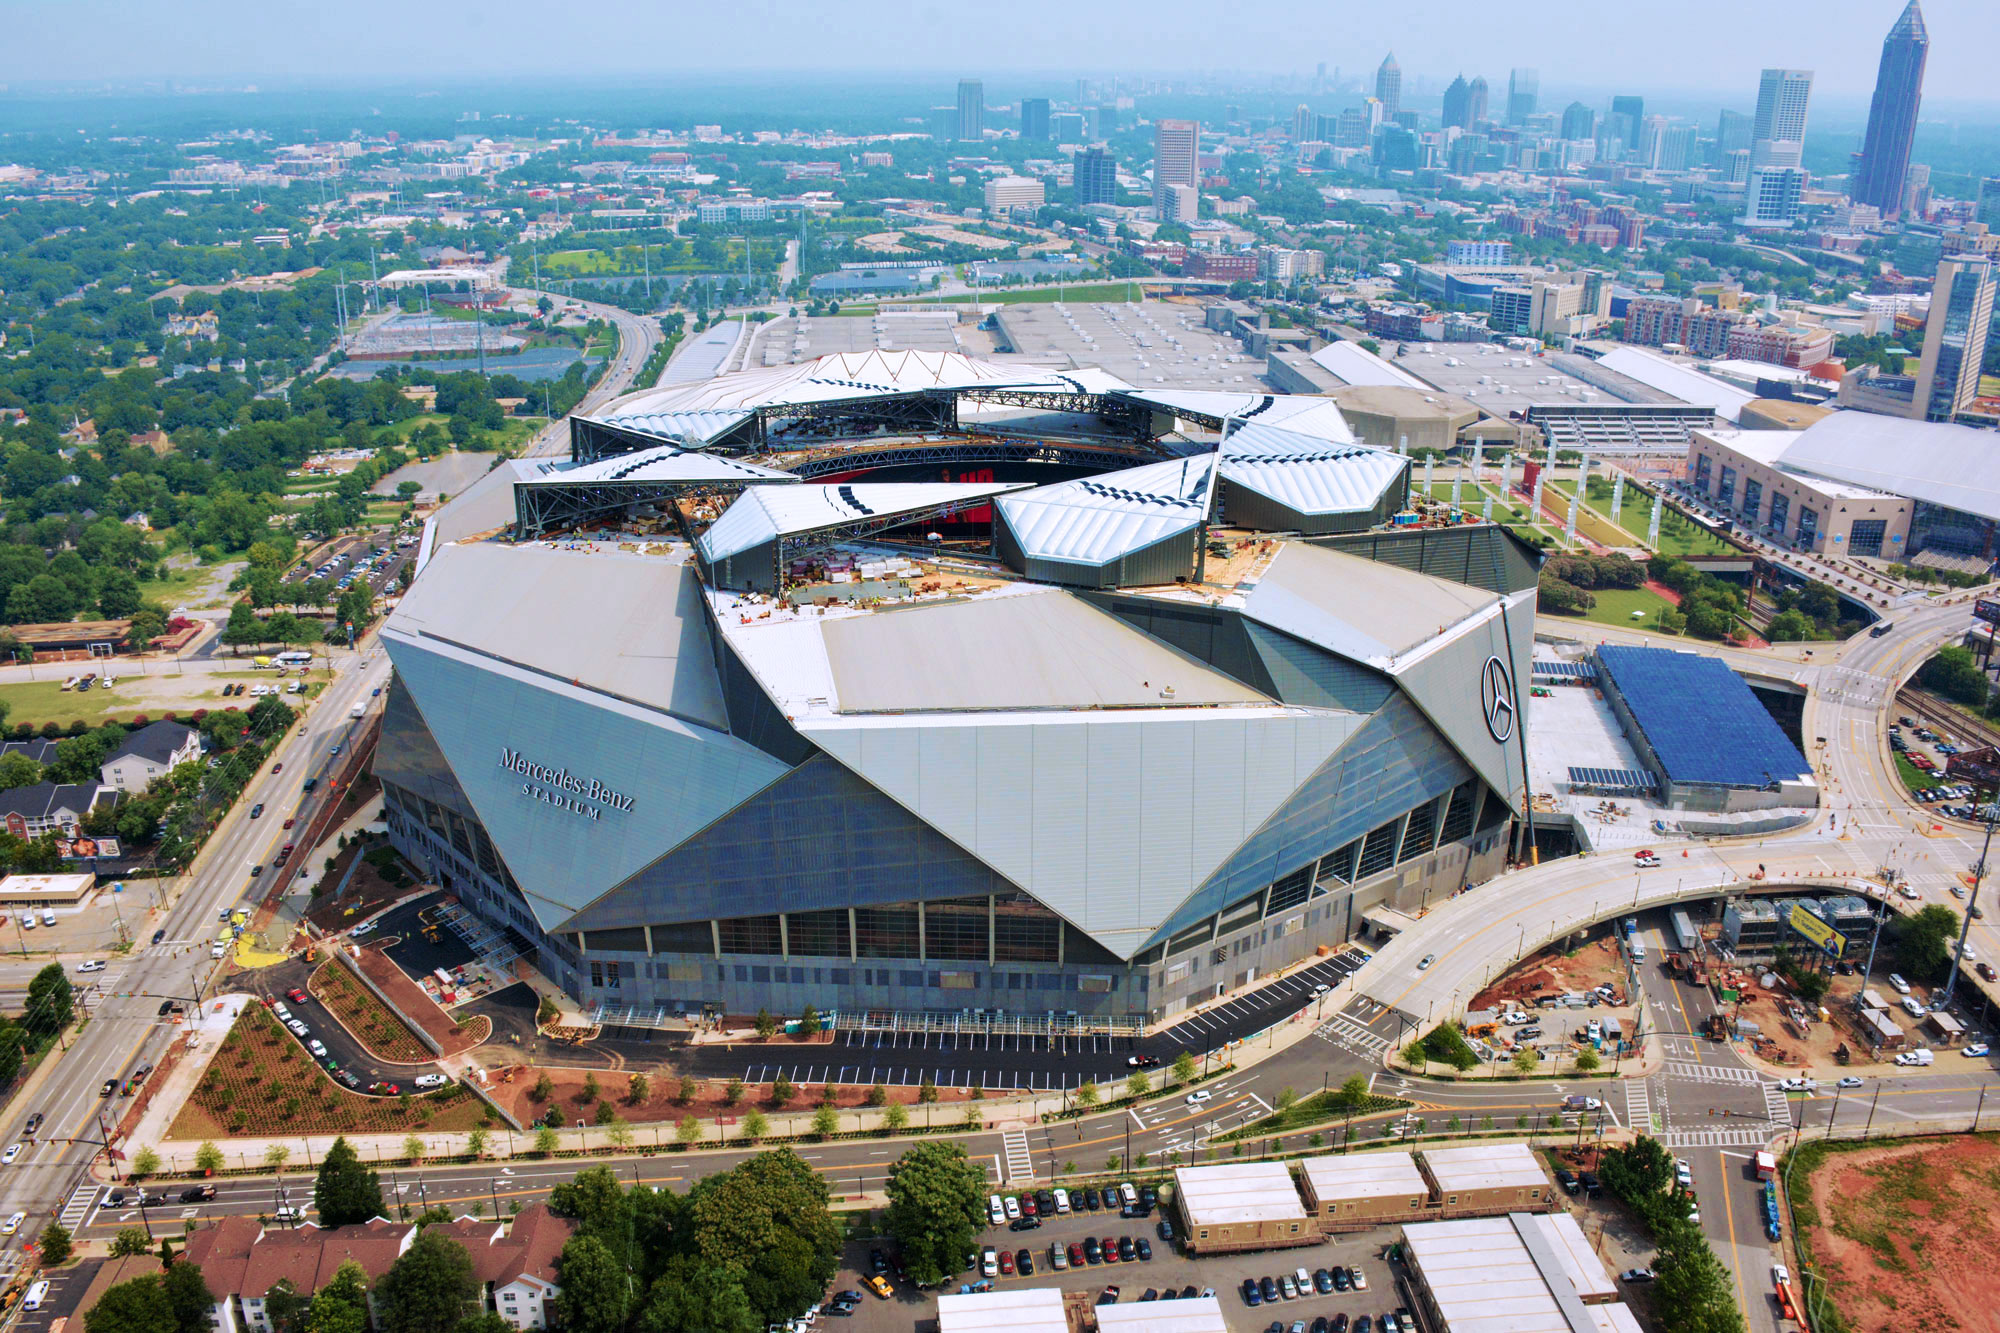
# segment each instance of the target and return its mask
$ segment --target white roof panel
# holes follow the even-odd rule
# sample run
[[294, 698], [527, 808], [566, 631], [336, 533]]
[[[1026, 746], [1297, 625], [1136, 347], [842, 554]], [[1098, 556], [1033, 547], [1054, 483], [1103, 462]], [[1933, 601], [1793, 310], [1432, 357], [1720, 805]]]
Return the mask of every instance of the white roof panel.
[[1238, 1162], [1176, 1169], [1176, 1196], [1190, 1225], [1220, 1225], [1239, 1222], [1303, 1220], [1307, 1214], [1288, 1167], [1283, 1162]]
[[927, 511], [951, 505], [980, 503], [998, 494], [1023, 489], [1024, 483], [947, 484], [943, 483], [842, 483], [827, 485], [752, 486], [745, 490], [703, 535], [698, 543], [705, 559], [715, 563], [780, 537], [867, 519]]
[[1742, 407], [1757, 397], [1722, 380], [1677, 363], [1643, 348], [1619, 346], [1598, 359], [1600, 364], [1693, 406], [1710, 408], [1727, 421], [1736, 422]]
[[1166, 1301], [1122, 1303], [1093, 1307], [1100, 1333], [1227, 1333], [1227, 1325], [1222, 1314], [1219, 1298], [1211, 1296]]
[[1951, 424], [1919, 422], [1855, 411], [1837, 411], [1793, 436], [1779, 463], [1786, 469], [1921, 501], [1991, 520], [2000, 519], [2000, 453], [1994, 432]]
[[1102, 566], [1200, 524], [1209, 514], [1217, 458], [1213, 453], [1053, 484], [1003, 498], [995, 506], [1027, 557]]
[[1061, 1290], [1051, 1287], [1035, 1288], [1005, 1288], [983, 1293], [939, 1295], [937, 1322], [939, 1333], [1068, 1333]]
[[1055, 372], [978, 360], [955, 352], [874, 349], [862, 352], [833, 354], [805, 362], [750, 370], [693, 382], [640, 391], [613, 402], [599, 417], [621, 427], [633, 420], [708, 412], [747, 412], [757, 408], [893, 396], [943, 388], [1040, 386], [1074, 392]]
[[666, 445], [587, 463], [561, 466], [522, 479], [521, 485], [556, 485], [613, 481], [703, 484], [759, 483], [794, 484], [800, 480], [793, 474], [716, 454], [687, 450], [675, 445]]
[[1448, 631], [1471, 623], [1500, 607], [1500, 597], [1479, 589], [1356, 556], [1296, 542], [1286, 542], [1246, 598], [1245, 611], [1252, 619], [1356, 661], [1393, 672], [1442, 645]]
[[1537, 1156], [1523, 1143], [1499, 1143], [1450, 1148], [1426, 1149], [1424, 1156], [1425, 1164], [1441, 1190], [1448, 1192], [1494, 1189], [1530, 1188], [1553, 1184]]
[[1340, 444], [1268, 425], [1249, 424], [1231, 433], [1221, 448], [1221, 475], [1233, 484], [1246, 487], [1307, 515], [1370, 510], [1406, 471], [1410, 460], [1392, 452], [1354, 444]]
[[1320, 1203], [1339, 1200], [1427, 1195], [1430, 1187], [1407, 1149], [1309, 1158], [1301, 1161], [1301, 1169]]
[[627, 432], [652, 436], [682, 444], [699, 445], [715, 439], [751, 418], [753, 412], [747, 408], [724, 409], [622, 411], [612, 410], [594, 417], [581, 418]]
[[1219, 419], [1236, 418], [1236, 429], [1252, 424], [1272, 426], [1329, 441], [1352, 443], [1355, 438], [1334, 400], [1317, 396], [1172, 389], [1153, 390], [1137, 389], [1124, 394], [1127, 398], [1178, 413]]

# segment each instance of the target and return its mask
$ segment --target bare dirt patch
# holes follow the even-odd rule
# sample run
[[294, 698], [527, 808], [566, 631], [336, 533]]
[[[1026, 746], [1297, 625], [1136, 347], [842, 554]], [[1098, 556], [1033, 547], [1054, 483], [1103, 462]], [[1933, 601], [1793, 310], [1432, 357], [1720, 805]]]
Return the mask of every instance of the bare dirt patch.
[[1800, 1216], [1801, 1242], [1824, 1274], [1838, 1313], [1855, 1333], [1882, 1330], [1898, 1333], [1930, 1333], [1994, 1327], [1994, 1311], [2000, 1307], [2000, 1269], [1991, 1262], [2000, 1231], [2000, 1137], [1966, 1135], [1828, 1152], [1809, 1179], [1811, 1217]]
[[353, 1093], [335, 1083], [261, 1005], [248, 1005], [223, 1042], [169, 1131], [172, 1139], [220, 1139], [233, 1136], [267, 1137], [314, 1133], [441, 1131], [471, 1129], [488, 1117], [487, 1107], [459, 1084], [425, 1096], [375, 1097]]
[[1537, 996], [1562, 991], [1589, 991], [1601, 984], [1609, 984], [1623, 992], [1625, 977], [1624, 966], [1608, 934], [1566, 955], [1550, 947], [1528, 957], [1477, 995], [1468, 1008], [1475, 1010], [1510, 1007], [1533, 1009]]

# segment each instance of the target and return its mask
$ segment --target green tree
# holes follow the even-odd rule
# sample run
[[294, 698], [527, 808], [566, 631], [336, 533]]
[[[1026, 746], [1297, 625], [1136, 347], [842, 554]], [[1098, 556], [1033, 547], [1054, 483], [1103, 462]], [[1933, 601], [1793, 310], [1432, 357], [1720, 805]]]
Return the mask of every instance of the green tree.
[[1143, 1069], [1136, 1070], [1131, 1074], [1126, 1083], [1127, 1095], [1135, 1098], [1145, 1096], [1151, 1089], [1151, 1080]]
[[736, 1266], [751, 1307], [765, 1323], [791, 1319], [815, 1302], [837, 1271], [842, 1233], [831, 1213], [828, 1182], [792, 1151], [779, 1150], [755, 1154], [730, 1172], [701, 1179], [689, 1193], [687, 1211], [694, 1255], [709, 1266]]
[[461, 1243], [433, 1229], [422, 1231], [379, 1281], [376, 1294], [384, 1333], [450, 1333], [469, 1310], [478, 1293], [471, 1257]]
[[1601, 1060], [1596, 1050], [1586, 1046], [1577, 1052], [1574, 1062], [1575, 1067], [1578, 1071], [1587, 1073], [1597, 1070], [1601, 1064]]
[[554, 1215], [576, 1221], [576, 1234], [594, 1237], [609, 1250], [621, 1267], [629, 1265], [632, 1258], [629, 1252], [631, 1214], [630, 1197], [610, 1167], [594, 1166], [579, 1172], [571, 1181], [559, 1184], [550, 1191], [549, 1206]]
[[684, 1261], [680, 1271], [666, 1273], [653, 1284], [637, 1322], [638, 1333], [686, 1333], [690, 1330], [702, 1330], [706, 1333], [760, 1333], [766, 1326], [747, 1298], [738, 1272], [731, 1265], [703, 1266]]
[[23, 1027], [32, 1035], [46, 1041], [68, 1025], [74, 1015], [73, 988], [60, 963], [51, 963], [36, 973], [27, 989], [22, 1020]]
[[160, 1275], [148, 1274], [108, 1288], [93, 1308], [85, 1314], [83, 1323], [86, 1333], [159, 1333], [176, 1327], [174, 1310], [163, 1288]]
[[900, 1245], [904, 1263], [913, 1281], [930, 1286], [957, 1272], [987, 1221], [984, 1202], [986, 1183], [984, 1168], [969, 1159], [960, 1144], [924, 1143], [909, 1149], [892, 1165], [885, 1189], [889, 1202], [884, 1218], [885, 1229]]
[[691, 1103], [699, 1094], [699, 1083], [691, 1076], [685, 1075], [680, 1079], [675, 1098], [676, 1103], [684, 1106]]
[[1279, 1090], [1274, 1101], [1274, 1108], [1280, 1112], [1286, 1111], [1298, 1102], [1298, 1094], [1292, 1086], [1285, 1086]]
[[822, 1140], [829, 1138], [839, 1130], [839, 1117], [836, 1109], [829, 1105], [823, 1105], [816, 1110], [812, 1120], [812, 1132]]
[[770, 1039], [778, 1033], [778, 1022], [767, 1010], [760, 1008], [754, 1020], [756, 1034], [763, 1039]]
[[476, 1160], [482, 1158], [489, 1141], [489, 1132], [483, 1128], [475, 1128], [467, 1134], [466, 1153]]
[[184, 1260], [173, 1263], [166, 1271], [160, 1284], [173, 1315], [175, 1333], [210, 1333], [210, 1317], [217, 1300], [205, 1281], [200, 1266]]
[[39, 1238], [42, 1262], [45, 1267], [58, 1266], [66, 1261], [72, 1252], [72, 1236], [68, 1229], [58, 1224], [53, 1223], [44, 1229]]
[[927, 1073], [921, 1080], [917, 1094], [919, 1102], [925, 1104], [935, 1104], [939, 1099], [939, 1093], [936, 1086]]
[[796, 1097], [796, 1089], [787, 1076], [781, 1071], [773, 1081], [770, 1097], [771, 1104], [781, 1109]]
[[676, 1140], [684, 1147], [691, 1147], [700, 1142], [703, 1135], [703, 1128], [700, 1120], [691, 1114], [682, 1117], [676, 1128]]
[[337, 1138], [320, 1165], [314, 1186], [314, 1203], [322, 1227], [332, 1227], [359, 1224], [384, 1213], [378, 1173], [363, 1165], [354, 1149], [343, 1136]]
[[131, 1173], [136, 1176], [145, 1176], [157, 1173], [161, 1165], [161, 1160], [157, 1152], [151, 1146], [140, 1148], [134, 1155], [130, 1164]]
[[149, 1253], [152, 1247], [151, 1239], [143, 1227], [129, 1226], [120, 1229], [115, 1235], [111, 1243], [110, 1252], [111, 1257], [139, 1256]]
[[1924, 982], [1941, 981], [1947, 973], [1960, 930], [1960, 918], [1951, 908], [1941, 904], [1931, 904], [1911, 915], [1894, 920], [1889, 926], [1891, 940], [1900, 969], [1905, 975]]
[[601, 1088], [594, 1072], [587, 1074], [578, 1098], [580, 1103], [587, 1105], [597, 1100], [601, 1094]]
[[1370, 1096], [1367, 1078], [1357, 1074], [1346, 1079], [1337, 1091], [1333, 1100], [1342, 1109], [1357, 1109], [1369, 1103]]
[[628, 1314], [628, 1275], [598, 1237], [579, 1233], [566, 1242], [558, 1258], [559, 1291], [556, 1303], [564, 1327], [579, 1333], [620, 1333]]
[[534, 1152], [545, 1157], [551, 1155], [560, 1149], [561, 1144], [560, 1135], [553, 1127], [544, 1126], [537, 1130], [534, 1141]]
[[799, 1019], [801, 1035], [813, 1035], [819, 1033], [822, 1029], [822, 1022], [820, 1014], [814, 1006], [806, 1004]]
[[634, 1073], [628, 1081], [627, 1100], [629, 1105], [638, 1106], [650, 1098], [650, 1081], [643, 1073]]
[[[368, 1317], [366, 1291], [367, 1274], [357, 1262], [348, 1259], [340, 1265], [328, 1283], [312, 1296], [305, 1323], [305, 1333], [365, 1333]], [[462, 1324], [454, 1333], [464, 1333]]]
[[763, 1138], [768, 1132], [768, 1122], [762, 1112], [753, 1107], [742, 1119], [742, 1136], [752, 1142]]
[[35, 785], [43, 781], [44, 770], [41, 764], [18, 752], [12, 752], [0, 756], [0, 791]]
[[1190, 1052], [1183, 1050], [1176, 1057], [1172, 1066], [1173, 1079], [1180, 1084], [1192, 1083], [1199, 1073], [1198, 1063]]
[[213, 1142], [203, 1142], [198, 1148], [195, 1157], [196, 1167], [206, 1173], [211, 1173], [222, 1168], [224, 1164], [223, 1152]]
[[1630, 1145], [1608, 1149], [1601, 1155], [1599, 1169], [1605, 1187], [1623, 1203], [1636, 1209], [1641, 1200], [1668, 1190], [1674, 1180], [1673, 1158], [1658, 1140], [1642, 1134]]
[[892, 1102], [886, 1108], [883, 1122], [886, 1129], [892, 1132], [897, 1132], [906, 1128], [909, 1122], [909, 1114], [907, 1109], [901, 1102]]
[[1512, 1059], [1513, 1068], [1519, 1073], [1525, 1075], [1532, 1075], [1538, 1067], [1539, 1061], [1536, 1051], [1530, 1047], [1524, 1046], [1516, 1051]]
[[620, 1121], [616, 1110], [611, 1101], [607, 1100], [599, 1100], [592, 1121], [599, 1126], [608, 1126]]

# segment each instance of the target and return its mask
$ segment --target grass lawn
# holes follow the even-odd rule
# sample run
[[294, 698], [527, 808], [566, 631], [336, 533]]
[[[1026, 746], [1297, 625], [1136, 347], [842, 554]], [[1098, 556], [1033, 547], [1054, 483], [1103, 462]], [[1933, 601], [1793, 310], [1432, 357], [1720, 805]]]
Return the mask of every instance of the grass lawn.
[[[1569, 616], [1543, 608], [1543, 614], [1558, 620], [1579, 620], [1628, 628], [1658, 630], [1658, 612], [1672, 608], [1672, 602], [1646, 589], [1592, 589], [1592, 594], [1596, 601], [1594, 608], [1580, 616]], [[1635, 611], [1643, 614], [1637, 620], [1632, 616]]]
[[[1738, 554], [1737, 550], [1717, 534], [1684, 517], [1670, 506], [1663, 506], [1658, 553], [1673, 556]], [[1643, 536], [1649, 525], [1652, 497], [1628, 483], [1617, 526], [1629, 535], [1630, 540], [1616, 544], [1645, 545]], [[1609, 515], [1613, 483], [1604, 477], [1592, 476], [1585, 501], [1600, 513]], [[1566, 496], [1574, 491], [1573, 480], [1551, 484]], [[1579, 529], [1583, 526], [1585, 516], [1579, 515]]]
[[1898, 752], [1893, 755], [1896, 769], [1908, 789], [1912, 791], [1927, 789], [1938, 784], [1938, 780], [1911, 764], [1905, 754]]
[[141, 582], [139, 588], [142, 598], [170, 608], [185, 603], [191, 594], [216, 574], [216, 567], [196, 565], [188, 568], [174, 568], [163, 563], [160, 567], [162, 575], [159, 579]]
[[223, 699], [221, 689], [227, 682], [272, 680], [270, 673], [255, 670], [246, 655], [244, 671], [189, 673], [179, 676], [141, 675], [129, 666], [114, 667], [122, 682], [108, 690], [96, 686], [86, 692], [62, 690], [62, 679], [94, 669], [89, 663], [41, 663], [34, 668], [38, 677], [56, 677], [0, 684], [0, 703], [5, 705], [8, 726], [26, 723], [37, 728], [50, 721], [65, 726], [78, 719], [93, 727], [114, 720], [127, 722], [140, 713], [156, 719], [171, 711], [183, 715], [205, 708], [248, 707], [250, 700]]

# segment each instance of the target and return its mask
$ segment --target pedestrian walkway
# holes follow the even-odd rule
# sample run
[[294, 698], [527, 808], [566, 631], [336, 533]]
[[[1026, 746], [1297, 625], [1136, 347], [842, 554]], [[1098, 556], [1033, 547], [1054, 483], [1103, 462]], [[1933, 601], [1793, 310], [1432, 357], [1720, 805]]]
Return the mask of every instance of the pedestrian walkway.
[[1034, 1175], [1033, 1159], [1026, 1132], [1018, 1129], [1007, 1131], [1003, 1134], [1003, 1148], [1005, 1163], [1005, 1176], [1008, 1183], [1022, 1179], [1032, 1179]]
[[1392, 1042], [1387, 1035], [1370, 1029], [1343, 1014], [1338, 1013], [1318, 1026], [1315, 1034], [1321, 1039], [1372, 1061], [1379, 1061], [1390, 1049]]
[[1776, 1083], [1764, 1083], [1763, 1090], [1771, 1119], [1782, 1124], [1791, 1124], [1793, 1118], [1792, 1111], [1788, 1098]]
[[1625, 1087], [1627, 1122], [1629, 1127], [1642, 1132], [1650, 1131], [1652, 1124], [1649, 1081], [1644, 1079], [1634, 1079], [1626, 1082]]
[[73, 1233], [82, 1225], [96, 1200], [101, 1187], [96, 1181], [87, 1181], [75, 1187], [58, 1216], [58, 1223]]
[[1662, 1137], [1663, 1144], [1670, 1150], [1698, 1148], [1741, 1147], [1762, 1147], [1773, 1133], [1769, 1126], [1750, 1124], [1738, 1124], [1724, 1127], [1668, 1128]]
[[1748, 1085], [1764, 1083], [1765, 1079], [1758, 1071], [1740, 1066], [1705, 1065], [1669, 1060], [1662, 1066], [1662, 1072], [1668, 1077], [1696, 1083]]

